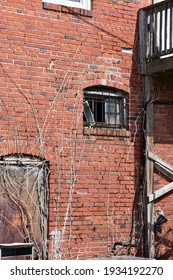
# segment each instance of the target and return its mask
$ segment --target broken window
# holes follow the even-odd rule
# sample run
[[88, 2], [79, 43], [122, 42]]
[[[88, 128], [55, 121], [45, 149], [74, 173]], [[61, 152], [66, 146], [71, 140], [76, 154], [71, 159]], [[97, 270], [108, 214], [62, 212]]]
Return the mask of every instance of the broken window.
[[57, 4], [65, 6], [74, 7], [84, 9], [90, 10], [91, 8], [91, 0], [43, 0], [43, 2]]
[[106, 87], [91, 87], [84, 90], [84, 126], [95, 126], [104, 127], [123, 128], [127, 128], [128, 101], [128, 95], [122, 92]]
[[0, 244], [18, 242], [27, 243], [29, 242], [34, 243], [35, 258], [42, 259], [47, 259], [47, 233], [48, 211], [48, 171], [47, 162], [36, 158], [25, 156], [4, 156], [0, 162]]

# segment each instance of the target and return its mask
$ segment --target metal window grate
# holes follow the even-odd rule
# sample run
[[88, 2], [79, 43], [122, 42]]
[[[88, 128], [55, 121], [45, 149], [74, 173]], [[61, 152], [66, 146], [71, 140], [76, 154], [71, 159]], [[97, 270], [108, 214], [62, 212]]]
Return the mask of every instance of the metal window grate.
[[93, 126], [104, 127], [123, 128], [127, 128], [127, 115], [128, 109], [127, 111], [128, 106], [127, 101], [127, 96], [119, 92], [114, 93], [110, 92], [103, 92], [87, 91], [86, 93], [85, 91], [84, 102], [84, 126]]

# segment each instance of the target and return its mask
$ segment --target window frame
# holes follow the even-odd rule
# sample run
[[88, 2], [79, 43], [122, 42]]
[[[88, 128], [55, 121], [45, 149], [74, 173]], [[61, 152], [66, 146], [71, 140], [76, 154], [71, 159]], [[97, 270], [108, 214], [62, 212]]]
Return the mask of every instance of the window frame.
[[[95, 88], [85, 89], [84, 92], [84, 127], [93, 127], [123, 129], [128, 129], [128, 94], [124, 92], [119, 91], [115, 89]], [[90, 107], [90, 108], [87, 108], [88, 112], [91, 116], [86, 116], [86, 101]], [[98, 109], [100, 111], [98, 114]], [[90, 109], [90, 113], [89, 110]]]
[[91, 10], [91, 0], [80, 0], [80, 3], [76, 2], [72, 0], [42, 0], [43, 3], [49, 3], [56, 4], [69, 7], [77, 8], [82, 9]]

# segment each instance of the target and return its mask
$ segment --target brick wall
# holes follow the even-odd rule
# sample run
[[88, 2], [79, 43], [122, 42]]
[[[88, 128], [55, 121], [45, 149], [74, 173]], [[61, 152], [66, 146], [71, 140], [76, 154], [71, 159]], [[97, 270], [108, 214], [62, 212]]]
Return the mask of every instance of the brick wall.
[[[135, 243], [136, 200], [141, 180], [142, 147], [141, 130], [141, 124], [143, 113], [143, 103], [141, 79], [138, 73], [137, 40], [138, 36], [137, 25], [137, 15], [138, 9], [149, 3], [145, 1], [121, 1], [101, 0], [93, 1], [92, 12], [64, 8], [50, 4], [43, 7], [41, 0], [21, 1], [7, 0], [0, 4], [1, 15], [0, 24], [0, 92], [1, 96], [0, 145], [1, 156], [15, 153], [33, 155], [48, 160], [50, 169], [49, 184], [50, 195], [49, 204], [49, 258], [89, 258], [109, 254], [115, 241], [127, 242], [131, 240]], [[83, 88], [96, 85], [105, 85], [127, 92], [129, 96], [129, 130], [95, 129], [83, 128]]]

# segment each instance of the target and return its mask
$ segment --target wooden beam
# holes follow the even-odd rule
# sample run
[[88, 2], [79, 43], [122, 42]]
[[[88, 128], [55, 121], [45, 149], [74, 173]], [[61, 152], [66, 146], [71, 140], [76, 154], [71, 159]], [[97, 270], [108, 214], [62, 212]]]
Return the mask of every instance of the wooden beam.
[[152, 74], [168, 70], [173, 69], [173, 56], [170, 57], [161, 58], [157, 59], [156, 59], [150, 62], [147, 62], [146, 65], [146, 71], [145, 73], [149, 75]]
[[141, 9], [140, 11], [139, 9], [139, 50], [140, 66], [140, 70], [139, 70], [141, 74], [146, 74], [146, 63], [147, 45], [147, 28], [148, 26], [147, 21], [147, 17], [148, 11], [145, 11]]
[[173, 173], [170, 171], [166, 169], [164, 169], [166, 168], [161, 165], [155, 162], [154, 163], [155, 170], [156, 168], [157, 170], [168, 178], [172, 180], [173, 182]]
[[148, 202], [150, 203], [154, 201], [164, 195], [172, 190], [173, 190], [173, 182], [170, 183], [158, 190], [152, 194], [148, 196]]
[[149, 196], [154, 193], [153, 175], [154, 173], [154, 162], [149, 158], [148, 157], [148, 153], [152, 151], [154, 146], [153, 131], [153, 103], [149, 101], [152, 100], [154, 92], [154, 88], [153, 87], [154, 85], [152, 76], [145, 76], [143, 77], [144, 85], [144, 91], [145, 103], [148, 104], [146, 110], [146, 133], [145, 137], [146, 145], [146, 172], [145, 199], [145, 216], [144, 214], [145, 222], [145, 243], [147, 244], [145, 248], [145, 253], [146, 257], [153, 258], [155, 257], [155, 247], [154, 226], [154, 202], [148, 203], [148, 196]]
[[161, 158], [149, 151], [147, 153], [149, 159], [153, 160], [153, 161], [158, 163], [164, 167], [172, 171], [173, 173], [173, 165], [168, 163], [165, 161], [161, 159]]

